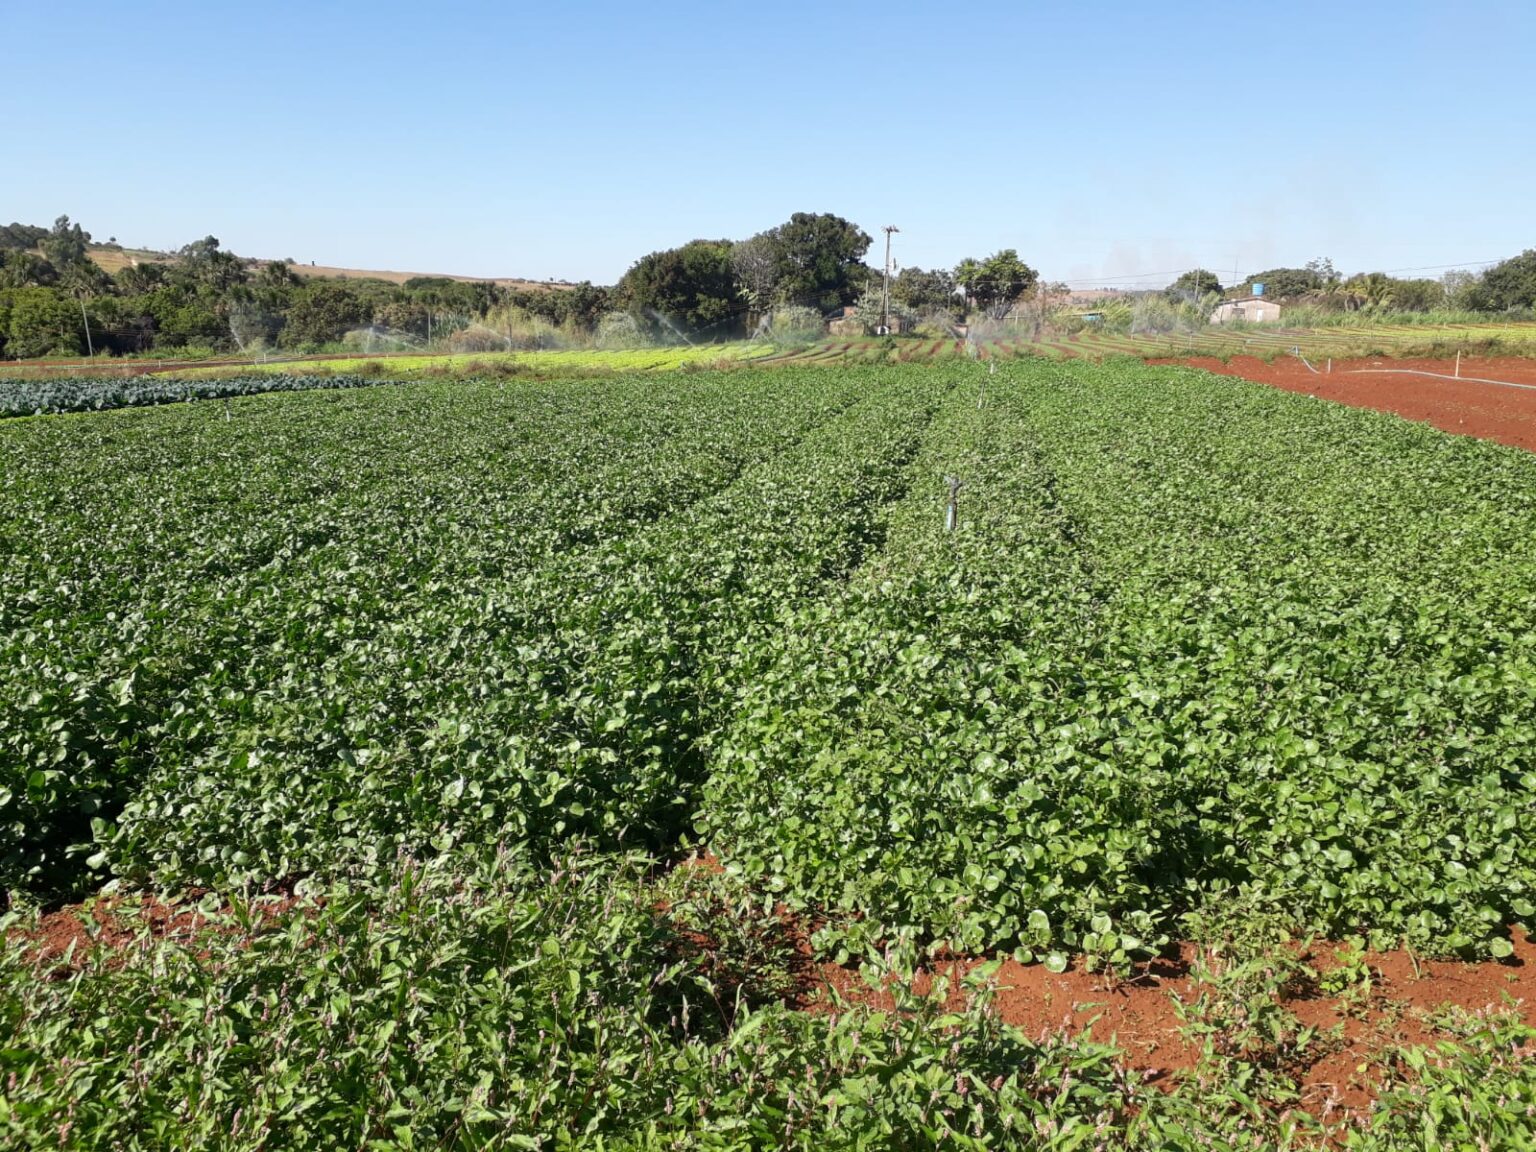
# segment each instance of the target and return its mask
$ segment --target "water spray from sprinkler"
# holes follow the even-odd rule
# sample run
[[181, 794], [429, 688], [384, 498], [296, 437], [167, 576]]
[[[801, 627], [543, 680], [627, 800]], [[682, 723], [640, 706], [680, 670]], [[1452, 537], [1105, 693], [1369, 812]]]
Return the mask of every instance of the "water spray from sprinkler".
[[695, 346], [685, 333], [670, 319], [664, 315], [654, 310], [648, 310], [648, 314], [656, 321], [667, 326], [680, 338], [691, 347]]

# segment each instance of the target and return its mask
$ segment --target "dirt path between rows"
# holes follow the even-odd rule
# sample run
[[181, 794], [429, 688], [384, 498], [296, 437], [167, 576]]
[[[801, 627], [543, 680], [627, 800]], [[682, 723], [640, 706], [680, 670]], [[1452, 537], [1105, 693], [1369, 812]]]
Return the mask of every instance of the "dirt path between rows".
[[[1364, 1121], [1380, 1086], [1385, 1061], [1401, 1046], [1431, 1046], [1448, 1038], [1442, 1013], [1449, 1008], [1479, 1014], [1513, 1009], [1528, 1025], [1536, 1026], [1536, 944], [1517, 928], [1511, 932], [1514, 954], [1499, 962], [1426, 961], [1404, 951], [1347, 953], [1337, 944], [1319, 942], [1287, 948], [1291, 974], [1278, 1001], [1295, 1017], [1296, 1027], [1316, 1030], [1310, 1040], [1296, 1035], [1295, 1058], [1285, 1066], [1299, 1093], [1298, 1105], [1331, 1128]], [[1210, 980], [1228, 963], [1220, 954], [1185, 943], [1119, 977], [1085, 970], [1080, 960], [1065, 972], [1003, 958], [993, 976], [995, 1009], [1003, 1021], [1035, 1039], [1090, 1030], [1094, 1039], [1116, 1043], [1125, 1065], [1165, 1090], [1200, 1075], [1201, 1050], [1184, 1017], [1200, 1018], [1202, 998], [1220, 994]], [[11, 935], [29, 951], [43, 978], [66, 979], [99, 959], [114, 968], [165, 941], [198, 951], [198, 939], [210, 933], [248, 938], [283, 927], [308, 908], [289, 893], [256, 901], [245, 929], [191, 900], [164, 903], [149, 896], [109, 898], [59, 909]], [[867, 984], [854, 967], [815, 962], [810, 953], [808, 933], [784, 912], [785, 946], [795, 951], [795, 990], [788, 1002], [813, 1012], [837, 1012], [846, 1004], [890, 1011], [894, 997]], [[948, 1009], [961, 1011], [969, 994], [962, 980], [985, 960], [962, 956], [936, 965], [918, 977], [913, 990], [925, 995], [943, 977]], [[712, 966], [712, 940], [690, 935], [687, 951], [704, 967]], [[1210, 1038], [1219, 1051], [1238, 1039], [1219, 1033]], [[1235, 1049], [1225, 1053], [1241, 1060], [1260, 1057]], [[1331, 983], [1327, 974], [1343, 972], [1349, 978]]]
[[[1536, 1027], [1536, 943], [1514, 930], [1514, 955], [1503, 961], [1468, 962], [1423, 960], [1403, 951], [1351, 955], [1324, 941], [1297, 950], [1293, 959], [1323, 977], [1351, 962], [1356, 975], [1342, 992], [1303, 977], [1290, 983], [1281, 1001], [1301, 1026], [1317, 1030], [1289, 1070], [1299, 1090], [1301, 1108], [1324, 1122], [1344, 1122], [1366, 1116], [1379, 1086], [1382, 1059], [1401, 1046], [1432, 1046], [1445, 1039], [1443, 1012], [1489, 1013], [1511, 1008], [1528, 1024]], [[1198, 1001], [1215, 990], [1197, 978], [1196, 970], [1219, 971], [1222, 958], [1185, 943], [1170, 957], [1140, 965], [1129, 980], [1085, 971], [1080, 964], [1057, 975], [1041, 964], [1023, 965], [1005, 958], [995, 974], [997, 1010], [1002, 1020], [1033, 1038], [1091, 1030], [1095, 1040], [1116, 1042], [1126, 1064], [1166, 1089], [1194, 1072], [1202, 1052], [1183, 1027], [1180, 1012], [1199, 1016]], [[889, 1011], [895, 1001], [887, 994], [871, 991], [853, 971], [825, 964], [817, 971], [828, 996]], [[959, 1012], [966, 999], [962, 979], [983, 961], [966, 957], [938, 967], [932, 975], [946, 979], [948, 1008]], [[918, 992], [930, 985], [931, 976], [918, 982]], [[1219, 1049], [1225, 1037], [1212, 1038]]]
[[[1179, 364], [1255, 381], [1341, 403], [1391, 413], [1430, 424], [1447, 432], [1469, 435], [1536, 451], [1536, 360], [1513, 357], [1463, 357], [1460, 364], [1461, 379], [1441, 379], [1419, 373], [1453, 377], [1457, 367], [1455, 360], [1411, 359], [1335, 360], [1313, 361], [1316, 372], [1297, 357], [1284, 356], [1271, 363], [1252, 357], [1233, 357], [1228, 361], [1207, 357], [1149, 360], [1154, 364]], [[1504, 387], [1487, 379], [1531, 387]]]

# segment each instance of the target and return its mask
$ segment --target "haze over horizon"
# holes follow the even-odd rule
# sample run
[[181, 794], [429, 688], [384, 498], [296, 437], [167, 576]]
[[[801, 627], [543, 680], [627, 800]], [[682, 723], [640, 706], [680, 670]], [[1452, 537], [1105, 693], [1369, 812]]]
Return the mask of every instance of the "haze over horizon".
[[2, 21], [14, 53], [0, 105], [11, 172], [0, 217], [45, 225], [64, 212], [102, 240], [169, 249], [211, 233], [238, 254], [348, 267], [613, 283], [640, 255], [698, 238], [742, 239], [799, 211], [839, 213], [871, 232], [895, 223], [897, 263], [933, 268], [1010, 246], [1049, 280], [1157, 288], [1197, 264], [1228, 277], [1327, 256], [1343, 271], [1438, 272], [1498, 260], [1533, 246], [1529, 190], [1536, 182], [1527, 71], [1536, 6], [1522, 3], [1182, 4], [1175, 14], [1118, 0], [1098, 5], [978, 3], [948, 22], [913, 4], [785, 5], [740, 13], [693, 1], [637, 8], [605, 1], [559, 8], [451, 2], [426, 11], [395, 2], [321, 7], [282, 0], [253, 9], [82, 0], [67, 22], [41, 6], [11, 4]]

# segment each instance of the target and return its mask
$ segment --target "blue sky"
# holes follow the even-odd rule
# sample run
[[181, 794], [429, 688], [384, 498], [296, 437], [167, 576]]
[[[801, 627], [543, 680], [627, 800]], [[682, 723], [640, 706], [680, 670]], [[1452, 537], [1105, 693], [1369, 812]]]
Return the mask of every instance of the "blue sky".
[[742, 238], [800, 211], [838, 212], [871, 232], [895, 223], [897, 263], [934, 267], [1011, 246], [1052, 280], [1161, 284], [1192, 264], [1245, 272], [1329, 255], [1343, 271], [1474, 264], [1536, 247], [1536, 4], [1526, 0], [1136, 2], [802, 3], [325, 3], [256, 4], [0, 0], [0, 218], [48, 224], [60, 212], [127, 244], [170, 248], [212, 232], [237, 253], [357, 267], [614, 281], [640, 255], [698, 237]]

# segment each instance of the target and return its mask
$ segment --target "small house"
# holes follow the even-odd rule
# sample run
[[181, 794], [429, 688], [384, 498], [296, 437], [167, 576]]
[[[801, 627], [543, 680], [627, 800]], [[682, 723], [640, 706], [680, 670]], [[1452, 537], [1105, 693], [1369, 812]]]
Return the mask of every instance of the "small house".
[[865, 330], [862, 322], [857, 315], [857, 310], [851, 306], [845, 306], [827, 318], [827, 329], [829, 334], [835, 336], [859, 336], [864, 335]]
[[[827, 317], [827, 330], [831, 336], [862, 336], [874, 329], [859, 318], [857, 309], [852, 306], [846, 306]], [[904, 328], [902, 320], [893, 308], [889, 318], [889, 334], [900, 334]]]
[[1223, 324], [1236, 321], [1257, 322], [1270, 322], [1279, 321], [1281, 314], [1281, 306], [1276, 302], [1259, 297], [1248, 297], [1244, 299], [1225, 301], [1215, 309], [1210, 318], [1211, 324]]

